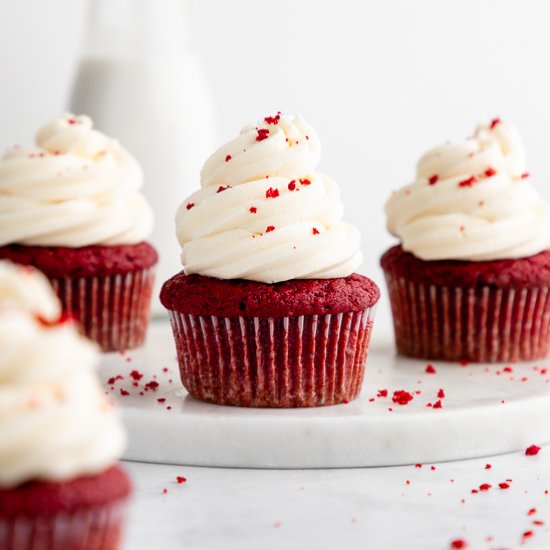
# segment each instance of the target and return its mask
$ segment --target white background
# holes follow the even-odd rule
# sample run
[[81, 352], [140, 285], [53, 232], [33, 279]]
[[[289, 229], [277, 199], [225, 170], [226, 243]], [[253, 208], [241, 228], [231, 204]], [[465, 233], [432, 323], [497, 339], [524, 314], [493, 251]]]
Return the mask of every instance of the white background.
[[[460, 138], [470, 133], [476, 122], [499, 115], [515, 122], [525, 140], [533, 180], [544, 196], [550, 198], [550, 142], [547, 129], [550, 122], [550, 3], [542, 1], [466, 0], [389, 0], [381, 1], [335, 0], [195, 0], [190, 2], [192, 43], [202, 62], [212, 90], [220, 143], [236, 134], [243, 124], [278, 110], [302, 113], [320, 134], [324, 152], [320, 169], [340, 181], [347, 219], [361, 227], [365, 260], [362, 271], [382, 283], [378, 257], [392, 241], [384, 229], [383, 203], [392, 189], [412, 180], [416, 161], [424, 150], [449, 138]], [[86, 12], [86, 0], [0, 0], [0, 149], [15, 143], [29, 143], [38, 126], [64, 109], [77, 62]], [[183, 196], [192, 189], [182, 189]]]

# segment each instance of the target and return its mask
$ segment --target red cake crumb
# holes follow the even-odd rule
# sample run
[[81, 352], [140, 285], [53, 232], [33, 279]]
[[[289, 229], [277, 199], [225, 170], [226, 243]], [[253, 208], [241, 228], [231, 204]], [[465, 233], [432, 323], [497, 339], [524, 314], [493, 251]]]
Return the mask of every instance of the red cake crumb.
[[537, 513], [537, 509], [536, 508], [532, 508], [528, 511], [527, 515], [530, 516], [535, 515]]
[[530, 530], [526, 530], [528, 531], [523, 532], [522, 537], [523, 539], [530, 538], [534, 536], [534, 532]]
[[442, 407], [442, 403], [440, 399], [433, 404], [433, 408], [436, 409], [441, 409]]
[[192, 209], [195, 205], [195, 203], [187, 203], [186, 208], [188, 210]]
[[484, 175], [487, 177], [491, 177], [495, 175], [497, 173], [496, 170], [491, 167], [488, 167], [484, 173]]
[[249, 211], [251, 211], [249, 212], [253, 214], [257, 213], [257, 208], [255, 207], [250, 207]]
[[487, 483], [484, 483], [480, 485], [479, 488], [480, 491], [487, 491], [492, 488], [492, 485]]
[[136, 370], [134, 370], [130, 372], [130, 376], [133, 380], [138, 381], [142, 379], [143, 378], [143, 374]]
[[530, 445], [525, 451], [525, 455], [530, 456], [534, 456], [538, 454], [541, 449], [542, 448], [536, 445]]
[[486, 464], [485, 467], [486, 471], [487, 470], [492, 468], [492, 465], [490, 464]]
[[302, 178], [299, 180], [301, 185], [306, 186], [310, 185], [311, 183], [312, 182], [308, 179], [306, 178]]
[[270, 187], [266, 192], [266, 198], [275, 198], [279, 197], [279, 190], [275, 188]]
[[267, 226], [265, 232], [267, 233], [272, 232], [276, 229], [275, 226], [271, 225], [269, 226]]
[[160, 403], [164, 403], [166, 402], [166, 398], [157, 398], [157, 402]]
[[232, 158], [232, 156], [228, 154], [227, 156], [226, 154], [225, 161], [225, 162], [229, 162]]
[[279, 111], [276, 115], [272, 116], [268, 116], [264, 118], [264, 121], [268, 124], [273, 125], [277, 125], [280, 120], [281, 113]]
[[522, 173], [520, 177], [522, 178], [520, 179], [524, 179], [529, 178], [530, 174], [529, 172], [525, 172], [523, 173]]
[[446, 397], [445, 393], [443, 389], [439, 389], [437, 395], [438, 398], [441, 399], [445, 398]]
[[388, 396], [388, 390], [386, 389], [382, 389], [377, 391], [377, 397], [384, 397], [384, 398]]
[[425, 369], [425, 372], [429, 374], [436, 374], [437, 371], [436, 370], [434, 366], [430, 364], [428, 364]]
[[144, 385], [144, 388], [147, 390], [157, 391], [155, 390], [159, 387], [159, 383], [154, 380], [152, 380], [148, 382]]
[[490, 127], [491, 131], [493, 129], [499, 124], [501, 123], [501, 120], [498, 116], [491, 121], [489, 129]]
[[410, 393], [404, 390], [396, 390], [393, 394], [392, 401], [397, 404], [402, 405], [407, 405], [412, 399], [413, 401], [413, 395]]
[[176, 480], [178, 484], [182, 484], [186, 482], [188, 480], [184, 477], [182, 476], [178, 476], [177, 475]]
[[433, 185], [437, 183], [439, 179], [439, 176], [434, 174], [434, 175], [431, 176], [428, 181], [429, 185]]
[[230, 189], [230, 187], [229, 185], [225, 186], [221, 185], [222, 186], [219, 186], [216, 192], [218, 194], [225, 191], [225, 190]]
[[269, 129], [260, 129], [262, 128], [258, 129], [257, 128], [257, 132], [256, 141], [260, 142], [268, 138], [269, 136]]
[[499, 488], [504, 489], [508, 489], [510, 487], [509, 483], [504, 482], [500, 482], [502, 483], [499, 483]]
[[268, 316], [276, 318], [303, 315], [319, 315], [361, 311], [373, 306], [379, 299], [379, 289], [371, 280], [361, 275], [353, 274], [345, 278], [327, 279], [293, 280], [272, 284], [243, 280], [224, 280], [196, 275], [185, 275], [182, 271], [165, 283], [161, 292], [161, 301], [167, 309], [194, 315], [213, 315], [223, 317], [263, 317]]
[[317, 228], [313, 227], [312, 229], [312, 233], [313, 235], [317, 235], [320, 234], [319, 230]]
[[122, 396], [126, 396], [130, 395], [129, 392], [121, 388], [120, 391], [120, 395]]
[[456, 539], [451, 542], [450, 547], [453, 550], [458, 550], [465, 549], [468, 547], [468, 543], [463, 539]]
[[288, 187], [289, 191], [294, 191], [296, 188], [296, 184], [295, 180], [292, 180], [288, 183]]

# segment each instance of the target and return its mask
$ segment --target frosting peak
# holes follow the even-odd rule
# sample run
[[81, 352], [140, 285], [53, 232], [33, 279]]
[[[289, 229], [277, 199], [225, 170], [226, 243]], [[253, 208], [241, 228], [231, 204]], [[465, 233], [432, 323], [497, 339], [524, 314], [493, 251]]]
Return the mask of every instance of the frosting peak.
[[64, 480], [101, 471], [111, 465], [121, 456], [125, 443], [125, 436], [117, 413], [107, 401], [94, 370], [100, 357], [96, 347], [80, 335], [73, 323], [59, 319], [60, 306], [52, 288], [48, 286], [43, 275], [33, 269], [21, 267], [2, 261], [0, 265], [0, 394], [0, 487], [13, 487], [30, 480]]
[[115, 141], [95, 129], [90, 117], [65, 114], [42, 127], [37, 134], [35, 148], [14, 147], [5, 153], [0, 164], [0, 245], [17, 244], [78, 247], [92, 245], [134, 244], [145, 239], [152, 229], [152, 213], [143, 196], [138, 192], [143, 180], [141, 169], [133, 157]]
[[541, 199], [531, 183], [526, 168], [525, 153], [519, 134], [511, 124], [497, 118], [486, 124], [479, 125], [474, 135], [461, 142], [444, 144], [429, 151], [422, 156], [418, 164], [416, 181], [394, 193], [385, 206], [389, 231], [401, 239], [403, 248], [424, 260], [457, 260], [478, 261], [528, 257], [550, 248], [550, 205]]
[[293, 279], [346, 277], [361, 264], [360, 235], [356, 228], [341, 221], [343, 211], [337, 183], [315, 170], [320, 159], [321, 149], [317, 134], [302, 117], [278, 113], [255, 124], [244, 126], [239, 136], [218, 149], [206, 162], [201, 173], [201, 189], [184, 201], [176, 213], [177, 236], [182, 248], [182, 261], [186, 273], [196, 273], [223, 279], [239, 278], [271, 283]]

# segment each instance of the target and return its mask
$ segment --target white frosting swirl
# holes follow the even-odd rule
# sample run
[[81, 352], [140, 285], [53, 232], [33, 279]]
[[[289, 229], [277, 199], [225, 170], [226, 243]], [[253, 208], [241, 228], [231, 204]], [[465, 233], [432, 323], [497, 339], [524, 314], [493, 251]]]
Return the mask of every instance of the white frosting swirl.
[[65, 114], [40, 129], [36, 137], [36, 147], [31, 149], [15, 147], [6, 152], [0, 164], [0, 246], [11, 244], [80, 247], [90, 245], [110, 245], [133, 244], [143, 241], [152, 230], [152, 212], [139, 190], [142, 184], [142, 172], [134, 158], [116, 142], [93, 128], [90, 117]]
[[245, 127], [238, 137], [221, 147], [206, 161], [201, 174], [201, 189], [184, 201], [176, 213], [177, 236], [182, 248], [182, 262], [186, 272], [224, 279], [240, 278], [270, 283], [293, 279], [336, 278], [349, 276], [361, 263], [360, 236], [356, 228], [341, 221], [343, 210], [337, 184], [329, 178], [315, 171], [321, 152], [319, 140], [313, 129], [300, 117], [277, 114], [257, 124]]
[[458, 143], [447, 143], [426, 153], [418, 163], [416, 181], [394, 193], [385, 205], [389, 231], [401, 239], [403, 249], [424, 260], [456, 260], [479, 261], [528, 257], [550, 248], [550, 205], [541, 199], [531, 183], [526, 169], [524, 149], [520, 138], [514, 126], [495, 118], [490, 124], [478, 126], [474, 136]]
[[[101, 471], [112, 464], [121, 456], [126, 439], [119, 417], [107, 400], [95, 372], [99, 354], [94, 345], [79, 335], [72, 322], [55, 323], [60, 307], [53, 291], [41, 274], [28, 268], [16, 267], [6, 261], [0, 264], [0, 487], [10, 488], [31, 480], [64, 480]], [[23, 287], [29, 291], [25, 297], [22, 292]]]

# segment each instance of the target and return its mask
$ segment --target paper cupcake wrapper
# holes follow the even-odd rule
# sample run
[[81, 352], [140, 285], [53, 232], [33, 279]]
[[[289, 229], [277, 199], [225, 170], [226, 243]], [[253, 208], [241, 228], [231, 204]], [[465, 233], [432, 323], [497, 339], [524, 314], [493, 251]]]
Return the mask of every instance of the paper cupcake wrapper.
[[46, 516], [31, 518], [23, 516], [12, 518], [0, 518], [0, 549], [5, 550], [119, 550], [125, 523], [127, 501], [119, 501], [112, 504], [95, 508], [85, 508], [71, 513], [63, 512], [50, 517]]
[[511, 362], [519, 360], [536, 360], [547, 356], [550, 352], [550, 288], [499, 289], [487, 286], [467, 288], [417, 284], [385, 272], [391, 302], [397, 348], [400, 353], [413, 357], [456, 361], [463, 360], [474, 362]]
[[63, 305], [64, 310], [69, 313], [76, 319], [85, 335], [99, 344], [103, 351], [120, 351], [137, 347], [144, 343], [149, 319], [151, 298], [154, 281], [154, 267], [121, 275], [75, 278], [77, 277], [51, 278], [50, 280]]
[[360, 312], [278, 318], [248, 317], [226, 318], [211, 316], [196, 316], [169, 311], [175, 338], [182, 382], [191, 395], [201, 400], [217, 404], [250, 407], [271, 407], [275, 408], [308, 407], [337, 404], [354, 399], [360, 392], [375, 311], [371, 308]]

